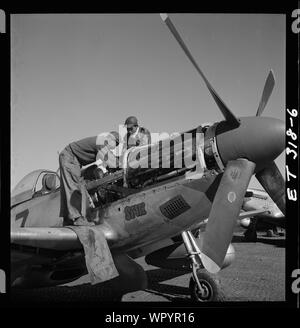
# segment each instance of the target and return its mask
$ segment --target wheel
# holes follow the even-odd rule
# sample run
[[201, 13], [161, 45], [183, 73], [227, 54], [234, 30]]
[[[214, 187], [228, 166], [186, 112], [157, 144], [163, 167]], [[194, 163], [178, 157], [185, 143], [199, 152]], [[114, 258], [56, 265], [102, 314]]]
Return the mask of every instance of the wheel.
[[257, 233], [255, 229], [249, 228], [248, 228], [244, 234], [244, 238], [246, 242], [256, 242], [257, 240]]
[[272, 229], [268, 229], [266, 232], [266, 237], [271, 237], [269, 238], [274, 237], [276, 236], [273, 230]]
[[219, 302], [224, 300], [224, 296], [221, 290], [221, 287], [219, 281], [216, 276], [213, 275], [206, 272], [197, 271], [197, 276], [200, 284], [203, 289], [203, 292], [200, 292], [199, 288], [192, 275], [190, 280], [189, 287], [192, 301], [199, 302]]

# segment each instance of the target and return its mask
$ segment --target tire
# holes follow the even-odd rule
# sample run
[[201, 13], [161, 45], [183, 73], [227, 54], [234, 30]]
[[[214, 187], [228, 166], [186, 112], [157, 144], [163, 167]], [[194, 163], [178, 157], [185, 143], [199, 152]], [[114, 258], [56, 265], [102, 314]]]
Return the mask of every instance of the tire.
[[251, 227], [249, 230], [248, 228], [244, 234], [244, 240], [247, 242], [257, 242], [257, 233], [255, 229], [251, 229]]
[[199, 282], [204, 290], [204, 294], [200, 294], [199, 289], [197, 284], [192, 276], [190, 280], [189, 287], [191, 298], [193, 302], [219, 302], [224, 301], [224, 296], [222, 290], [221, 292], [221, 288], [219, 280], [216, 276], [205, 272], [197, 271], [197, 275]]

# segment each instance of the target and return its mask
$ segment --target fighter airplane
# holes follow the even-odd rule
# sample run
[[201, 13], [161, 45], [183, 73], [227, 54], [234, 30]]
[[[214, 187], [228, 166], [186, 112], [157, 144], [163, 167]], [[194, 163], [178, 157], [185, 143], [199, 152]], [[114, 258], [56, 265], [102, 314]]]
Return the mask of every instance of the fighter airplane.
[[[126, 151], [122, 160], [122, 168], [113, 170], [105, 176], [100, 177], [94, 172], [83, 172], [91, 199], [94, 205], [92, 218], [96, 225], [92, 227], [64, 226], [59, 214], [60, 200], [59, 179], [56, 172], [45, 170], [37, 170], [24, 177], [13, 190], [11, 201], [11, 281], [12, 287], [28, 288], [59, 285], [76, 279], [86, 273], [89, 263], [84, 261], [88, 256], [89, 251], [100, 247], [98, 237], [104, 236], [103, 243], [104, 255], [110, 252], [118, 274], [111, 279], [103, 282], [101, 286], [110, 286], [123, 293], [146, 288], [147, 280], [145, 272], [133, 259], [145, 256], [146, 262], [159, 267], [191, 271], [190, 290], [192, 298], [197, 301], [215, 301], [219, 299], [219, 288], [215, 274], [234, 260], [234, 250], [231, 243], [234, 228], [240, 214], [250, 178], [254, 175], [281, 211], [285, 214], [285, 199], [284, 180], [274, 161], [285, 148], [285, 123], [277, 119], [261, 116], [275, 84], [272, 70], [268, 75], [259, 105], [255, 116], [237, 118], [225, 104], [204, 75], [166, 13], [161, 17], [205, 83], [225, 120], [211, 124], [200, 125], [188, 131], [192, 138], [186, 141], [182, 132], [179, 137], [182, 142], [182, 148], [176, 150], [171, 138], [169, 152], [162, 155], [164, 150], [163, 141], [140, 147], [133, 147]], [[196, 237], [191, 231], [207, 219], [205, 231]], [[158, 165], [146, 167], [142, 165], [149, 162], [149, 152], [158, 160]], [[173, 164], [188, 159], [195, 164], [178, 168]], [[81, 232], [87, 232], [87, 244], [82, 243]], [[172, 164], [167, 168], [162, 165], [166, 157]], [[172, 237], [182, 235], [182, 240], [174, 241]]]
[[[266, 192], [262, 190], [253, 188], [249, 188], [246, 193], [244, 201], [242, 206], [242, 210], [246, 212], [247, 218], [240, 218], [239, 222], [240, 226], [247, 229], [244, 235], [247, 241], [256, 241], [257, 237], [257, 230], [267, 230], [267, 235], [273, 236], [274, 234], [273, 230], [280, 228], [285, 229], [285, 217], [277, 206]], [[253, 215], [249, 218], [249, 211], [253, 211]]]

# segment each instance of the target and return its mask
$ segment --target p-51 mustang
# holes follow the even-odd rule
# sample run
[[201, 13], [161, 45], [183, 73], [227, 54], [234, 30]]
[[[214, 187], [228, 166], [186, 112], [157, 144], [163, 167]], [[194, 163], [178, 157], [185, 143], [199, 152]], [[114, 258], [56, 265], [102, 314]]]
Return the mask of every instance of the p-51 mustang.
[[[246, 218], [240, 218], [239, 222], [240, 226], [247, 229], [245, 233], [245, 239], [248, 241], [256, 241], [257, 237], [257, 230], [267, 230], [267, 236], [274, 236], [274, 230], [280, 228], [285, 229], [286, 218], [277, 206], [266, 192], [262, 190], [251, 188], [247, 190], [242, 208], [243, 211], [245, 211]], [[260, 212], [261, 210], [265, 210], [265, 212]], [[248, 215], [252, 212], [252, 216]]]
[[[225, 104], [202, 72], [167, 15], [162, 13], [161, 17], [202, 78], [225, 119], [216, 123], [197, 127], [188, 131], [191, 140], [184, 140], [184, 133], [180, 134], [183, 147], [179, 149], [171, 145], [166, 155], [162, 141], [145, 146], [129, 148], [124, 155], [122, 169], [117, 169], [100, 179], [86, 175], [86, 184], [95, 207], [93, 211], [95, 227], [77, 227], [63, 226], [62, 218], [59, 218], [60, 194], [57, 174], [51, 171], [39, 170], [32, 172], [20, 181], [13, 191], [11, 203], [11, 227], [12, 271], [11, 282], [13, 287], [27, 288], [59, 285], [76, 279], [85, 274], [88, 264], [84, 261], [90, 249], [99, 248], [97, 237], [104, 236], [104, 253], [110, 252], [118, 275], [102, 283], [104, 287], [108, 284], [125, 292], [147, 288], [146, 272], [133, 260], [144, 255], [146, 262], [159, 267], [192, 271], [190, 286], [192, 298], [198, 301], [218, 300], [219, 292], [214, 274], [231, 263], [234, 257], [234, 250], [231, 244], [233, 230], [239, 217], [250, 179], [254, 174], [263, 187], [284, 214], [285, 212], [284, 180], [274, 161], [285, 148], [285, 124], [281, 120], [261, 116], [275, 84], [272, 70], [268, 75], [256, 116], [237, 118]], [[150, 160], [146, 155], [151, 153], [158, 162], [158, 166], [142, 166]], [[195, 238], [193, 232], [207, 219], [205, 231]], [[87, 243], [84, 248], [80, 235], [83, 228], [89, 231]], [[190, 164], [178, 168], [173, 164], [187, 159]], [[167, 169], [163, 163], [167, 157], [171, 164]], [[203, 138], [201, 143], [197, 138], [200, 134]]]

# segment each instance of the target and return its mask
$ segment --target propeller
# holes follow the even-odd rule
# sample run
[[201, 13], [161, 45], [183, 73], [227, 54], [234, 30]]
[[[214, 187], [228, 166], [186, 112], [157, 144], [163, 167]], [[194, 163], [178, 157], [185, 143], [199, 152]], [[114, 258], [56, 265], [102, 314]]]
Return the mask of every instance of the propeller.
[[160, 14], [160, 15], [162, 19], [166, 24], [173, 35], [183, 50], [194, 66], [204, 81], [211, 94], [222, 113], [225, 118], [230, 124], [232, 128], [237, 128], [240, 124], [239, 120], [236, 117], [230, 110], [223, 101], [214, 89], [205, 76], [201, 70], [185, 44], [177, 31], [175, 27], [170, 19], [167, 14]]
[[233, 230], [236, 224], [236, 219], [239, 214], [249, 182], [254, 172], [255, 164], [245, 159], [239, 159], [228, 162], [212, 204], [211, 210], [203, 237], [203, 242], [200, 256], [203, 264], [206, 270], [212, 273], [218, 272], [222, 267], [227, 250], [232, 238]]
[[201, 70], [180, 36], [167, 14], [159, 14], [177, 41], [202, 78], [226, 120], [219, 123], [216, 129], [216, 138], [219, 154], [224, 165], [226, 167], [222, 177], [212, 205], [205, 232], [203, 236], [201, 259], [204, 266], [209, 272], [218, 272], [222, 266], [229, 245], [231, 241], [235, 224], [241, 208], [248, 185], [256, 168], [256, 177], [261, 184], [279, 208], [285, 215], [285, 191], [284, 180], [273, 160], [284, 150], [284, 122], [270, 118], [260, 118], [270, 97], [275, 84], [275, 80], [272, 70], [268, 74], [256, 115], [256, 117], [238, 119], [225, 104], [209, 82]]
[[275, 80], [272, 69], [270, 71], [266, 80], [265, 84], [261, 98], [258, 109], [256, 115], [256, 116], [260, 116], [262, 113], [266, 105], [273, 90], [275, 84]]
[[270, 165], [255, 174], [257, 179], [278, 207], [285, 216], [285, 206], [286, 202], [285, 197], [285, 182], [283, 177], [277, 166], [274, 161]]
[[[285, 215], [285, 182], [283, 177], [281, 173], [276, 165], [274, 161], [272, 161], [271, 164], [266, 167], [257, 173], [256, 174], [257, 179], [273, 200], [284, 215]], [[256, 115], [260, 117], [268, 101], [273, 90], [275, 84], [275, 80], [274, 75], [271, 69], [266, 80], [262, 95]]]

